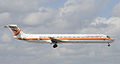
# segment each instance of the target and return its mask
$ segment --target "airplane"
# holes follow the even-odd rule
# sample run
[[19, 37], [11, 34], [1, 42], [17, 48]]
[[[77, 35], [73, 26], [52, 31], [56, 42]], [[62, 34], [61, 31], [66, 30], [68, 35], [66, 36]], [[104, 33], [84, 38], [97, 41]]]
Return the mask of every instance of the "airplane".
[[59, 47], [58, 46], [57, 44], [60, 43], [108, 43], [108, 46], [110, 46], [110, 42], [111, 43], [115, 40], [109, 36], [102, 34], [29, 34], [25, 33], [18, 28], [18, 26], [13, 24], [14, 25], [10, 24], [12, 25], [7, 25], [3, 27], [10, 29], [11, 32], [13, 32], [14, 36], [15, 39], [20, 40], [31, 42], [38, 43], [48, 43], [53, 44], [53, 48]]

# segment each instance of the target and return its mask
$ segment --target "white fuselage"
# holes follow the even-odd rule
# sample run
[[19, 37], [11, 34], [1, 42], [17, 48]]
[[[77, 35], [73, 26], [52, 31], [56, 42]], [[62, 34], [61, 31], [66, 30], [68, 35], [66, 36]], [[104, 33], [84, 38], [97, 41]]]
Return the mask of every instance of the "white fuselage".
[[[51, 42], [50, 38], [48, 37], [53, 37], [54, 38], [62, 41], [62, 43], [109, 43], [113, 42], [113, 39], [112, 39], [105, 35], [101, 34], [26, 34], [22, 36], [20, 36], [22, 37], [17, 39], [19, 40], [23, 40], [31, 42], [43, 43], [47, 43]], [[59, 41], [58, 43], [60, 43]]]
[[41, 43], [49, 43], [54, 44], [53, 47], [54, 48], [58, 47], [57, 46], [57, 43], [108, 43], [108, 46], [110, 46], [109, 42], [110, 43], [114, 41], [115, 40], [106, 35], [100, 34], [26, 34], [21, 31], [22, 30], [18, 28], [17, 25], [7, 25], [3, 27], [11, 29], [10, 30], [14, 34], [14, 38], [15, 38], [19, 40], [22, 40], [30, 42]]

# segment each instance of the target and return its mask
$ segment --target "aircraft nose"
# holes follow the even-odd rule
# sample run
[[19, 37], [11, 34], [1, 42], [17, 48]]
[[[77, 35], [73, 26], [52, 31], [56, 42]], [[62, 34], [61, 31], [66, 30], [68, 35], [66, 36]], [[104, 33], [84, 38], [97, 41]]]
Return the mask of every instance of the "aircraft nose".
[[112, 43], [115, 39], [111, 39]]

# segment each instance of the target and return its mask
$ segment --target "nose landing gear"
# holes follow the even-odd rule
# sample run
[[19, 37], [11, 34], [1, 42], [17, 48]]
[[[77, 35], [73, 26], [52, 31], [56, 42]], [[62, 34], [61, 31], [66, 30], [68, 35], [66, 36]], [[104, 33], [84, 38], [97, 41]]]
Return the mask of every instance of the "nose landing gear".
[[58, 45], [55, 43], [53, 46], [53, 48], [56, 48]]
[[108, 42], [108, 47], [110, 47], [111, 46]]

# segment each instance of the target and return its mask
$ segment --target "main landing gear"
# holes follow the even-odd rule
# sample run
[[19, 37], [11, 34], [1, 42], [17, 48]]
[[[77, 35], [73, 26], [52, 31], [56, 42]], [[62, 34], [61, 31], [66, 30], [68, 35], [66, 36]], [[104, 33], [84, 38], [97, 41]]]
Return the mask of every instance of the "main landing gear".
[[53, 48], [56, 48], [58, 45], [55, 43], [53, 46]]
[[111, 46], [108, 42], [108, 47], [110, 47]]

